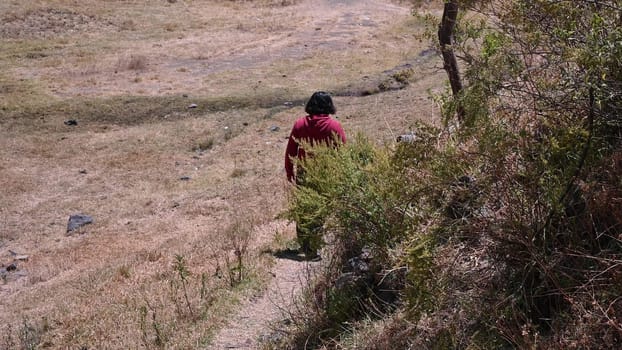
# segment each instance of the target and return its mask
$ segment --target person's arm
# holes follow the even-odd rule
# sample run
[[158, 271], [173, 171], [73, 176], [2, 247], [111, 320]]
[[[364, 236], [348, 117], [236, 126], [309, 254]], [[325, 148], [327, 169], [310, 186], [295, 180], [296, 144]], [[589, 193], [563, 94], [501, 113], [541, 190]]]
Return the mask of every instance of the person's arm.
[[292, 158], [297, 157], [298, 151], [298, 144], [295, 139], [292, 132], [289, 138], [286, 150], [285, 159], [285, 168], [288, 181], [293, 182], [295, 181], [294, 166]]
[[344, 131], [341, 125], [338, 121], [334, 120], [333, 119], [332, 128], [333, 132], [337, 135], [338, 139], [344, 144], [346, 143], [346, 136]]

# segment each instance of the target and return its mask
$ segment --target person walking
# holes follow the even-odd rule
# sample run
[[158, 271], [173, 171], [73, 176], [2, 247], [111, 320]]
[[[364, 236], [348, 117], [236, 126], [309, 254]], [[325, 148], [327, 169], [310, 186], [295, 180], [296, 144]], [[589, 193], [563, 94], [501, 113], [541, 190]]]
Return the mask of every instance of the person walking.
[[[304, 144], [312, 146], [321, 143], [337, 146], [346, 142], [346, 136], [341, 124], [330, 116], [336, 112], [331, 96], [322, 90], [313, 93], [305, 106], [306, 116], [297, 119], [291, 131], [286, 149], [285, 160], [285, 167], [287, 180], [299, 186], [304, 186], [304, 170], [299, 166], [295, 166], [295, 160], [304, 160], [306, 153], [302, 146]], [[313, 259], [318, 258], [317, 251], [318, 247], [312, 238], [318, 235], [323, 223], [319, 222], [310, 222], [300, 223], [296, 223], [297, 238], [302, 251], [307, 259]]]

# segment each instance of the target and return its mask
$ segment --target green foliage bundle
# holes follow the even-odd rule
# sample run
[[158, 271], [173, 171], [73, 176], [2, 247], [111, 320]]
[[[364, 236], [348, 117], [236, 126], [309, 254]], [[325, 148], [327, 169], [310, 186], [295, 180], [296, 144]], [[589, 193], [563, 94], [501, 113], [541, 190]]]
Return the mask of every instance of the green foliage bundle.
[[[460, 15], [456, 28], [454, 49], [462, 59], [464, 87], [458, 96], [440, 96], [446, 129], [444, 133], [422, 126], [421, 138], [415, 143], [399, 144], [395, 150], [379, 150], [360, 137], [341, 149], [314, 149], [314, 157], [304, 164], [306, 186], [297, 188], [292, 195], [288, 217], [299, 222], [319, 220], [325, 224], [317, 243], [325, 244], [328, 232], [335, 236], [346, 257], [354, 256], [363, 247], [371, 247], [383, 257], [386, 268], [407, 266], [408, 276], [403, 294], [409, 326], [403, 333], [414, 348], [471, 348], [611, 348], [622, 342], [622, 160], [622, 6], [615, 0], [548, 1], [470, 0], [459, 1]], [[453, 119], [459, 107], [465, 116], [459, 123]]]
[[[464, 89], [457, 98], [443, 97], [446, 124], [454, 124], [452, 117], [458, 105], [464, 108], [465, 117], [445, 149], [456, 149], [472, 166], [478, 189], [476, 210], [462, 220], [460, 226], [447, 226], [443, 230], [457, 236], [469, 233], [480, 238], [469, 245], [481, 244], [482, 237], [489, 241], [478, 256], [496, 267], [488, 279], [496, 293], [472, 289], [481, 301], [471, 298], [467, 303], [477, 305], [485, 298], [492, 309], [484, 314], [475, 314], [471, 320], [486, 326], [452, 331], [458, 340], [452, 347], [466, 347], [471, 340], [468, 332], [491, 332], [510, 345], [522, 348], [609, 348], [622, 340], [622, 308], [620, 276], [622, 272], [622, 223], [620, 219], [622, 184], [619, 177], [622, 131], [620, 115], [622, 104], [622, 29], [620, 25], [622, 9], [618, 1], [461, 1], [463, 11], [457, 28], [455, 48], [464, 59]], [[474, 11], [464, 16], [467, 4]]]
[[[287, 215], [291, 219], [297, 222], [304, 232], [308, 223], [322, 222], [326, 226], [323, 232], [331, 232], [347, 251], [351, 252], [350, 257], [360, 251], [363, 245], [382, 250], [398, 241], [406, 231], [402, 225], [404, 218], [404, 213], [397, 201], [397, 194], [387, 190], [386, 186], [391, 180], [388, 168], [390, 166], [387, 154], [376, 149], [359, 134], [353, 142], [338, 148], [328, 147], [321, 145], [312, 148], [313, 157], [309, 157], [297, 166], [304, 169], [304, 184], [295, 189]], [[324, 246], [325, 241], [319, 234], [315, 239], [318, 247]]]
[[[314, 241], [317, 248], [330, 244], [330, 251], [333, 255], [326, 258], [336, 261], [322, 282], [323, 291], [313, 292], [323, 295], [318, 312], [322, 314], [314, 318], [320, 322], [322, 327], [343, 330], [343, 325], [361, 316], [359, 304], [370, 301], [358, 300], [351, 288], [335, 288], [336, 282], [346, 261], [360, 255], [364, 250], [372, 257], [374, 266], [380, 266], [378, 274], [405, 266], [409, 262], [417, 265], [419, 269], [412, 269], [406, 278], [412, 287], [411, 297], [421, 306], [429, 305], [433, 294], [428, 283], [431, 279], [430, 272], [432, 242], [429, 235], [417, 232], [424, 211], [421, 207], [424, 188], [418, 185], [418, 175], [403, 165], [421, 162], [428, 162], [432, 159], [433, 147], [418, 153], [414, 148], [427, 149], [423, 144], [403, 144], [397, 153], [376, 147], [361, 135], [357, 135], [351, 142], [338, 148], [319, 145], [309, 148], [313, 156], [296, 165], [304, 170], [303, 184], [298, 186], [292, 191], [286, 216], [297, 223], [302, 231], [308, 226], [315, 227], [317, 222], [323, 223], [322, 229], [314, 232]], [[432, 143], [433, 137], [427, 137], [427, 142]], [[321, 329], [325, 337], [328, 330]]]

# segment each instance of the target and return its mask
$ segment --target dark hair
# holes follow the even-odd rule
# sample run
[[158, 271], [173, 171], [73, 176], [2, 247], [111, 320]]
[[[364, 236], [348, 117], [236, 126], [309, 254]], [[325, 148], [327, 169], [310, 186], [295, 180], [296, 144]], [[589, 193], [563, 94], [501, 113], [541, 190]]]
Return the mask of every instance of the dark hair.
[[333, 104], [331, 96], [327, 93], [323, 91], [316, 91], [311, 97], [307, 103], [305, 107], [305, 112], [310, 115], [329, 114], [335, 114], [336, 110]]

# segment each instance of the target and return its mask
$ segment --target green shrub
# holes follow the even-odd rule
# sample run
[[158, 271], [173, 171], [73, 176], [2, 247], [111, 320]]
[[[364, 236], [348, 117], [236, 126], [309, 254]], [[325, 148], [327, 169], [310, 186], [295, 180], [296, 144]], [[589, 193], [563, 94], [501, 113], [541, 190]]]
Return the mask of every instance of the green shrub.
[[[417, 293], [412, 293], [412, 298], [421, 305], [428, 304], [432, 294], [429, 290], [430, 272], [433, 244], [430, 235], [419, 235], [417, 228], [424, 209], [419, 207], [423, 202], [424, 186], [416, 185], [420, 179], [413, 175], [412, 168], [406, 168], [403, 164], [420, 164], [431, 161], [433, 151], [423, 152], [416, 151], [431, 146], [433, 138], [427, 137], [427, 146], [424, 141], [415, 144], [400, 144], [396, 151], [374, 146], [361, 135], [357, 135], [351, 142], [338, 148], [319, 146], [311, 148], [312, 156], [296, 166], [304, 167], [304, 186], [298, 186], [292, 191], [286, 216], [297, 222], [301, 230], [305, 230], [308, 222], [310, 227], [316, 227], [317, 221], [324, 224], [319, 232], [306, 232], [316, 234], [314, 243], [321, 247], [330, 243], [330, 248], [325, 251], [334, 253], [326, 259], [335, 262], [328, 270], [321, 283], [316, 286], [313, 293], [321, 295], [320, 316], [313, 318], [322, 323], [323, 337], [332, 334], [327, 328], [334, 332], [343, 331], [343, 326], [365, 315], [366, 311], [373, 308], [375, 297], [364, 284], [357, 283], [338, 285], [337, 280], [347, 260], [359, 256], [364, 249], [372, 258], [372, 270], [388, 279], [393, 270], [403, 268], [408, 263], [416, 265], [406, 276], [407, 283], [417, 289]], [[307, 327], [317, 331], [317, 327]]]
[[[425, 348], [611, 348], [622, 341], [622, 298], [622, 232], [622, 181], [622, 124], [619, 117], [622, 112], [622, 31], [619, 24], [622, 9], [617, 1], [468, 1], [459, 1], [461, 10], [454, 47], [464, 59], [464, 89], [456, 96], [440, 95], [446, 128], [443, 132], [422, 125], [416, 143], [399, 143], [394, 150], [375, 148], [361, 136], [342, 148], [313, 148], [314, 157], [303, 164], [307, 186], [294, 189], [287, 216], [295, 221], [322, 221], [324, 229], [317, 235], [318, 246], [334, 240], [341, 263], [360, 252], [363, 247], [371, 249], [383, 268], [407, 267], [403, 299], [413, 344]], [[333, 291], [335, 272], [325, 280], [322, 326], [336, 329], [359, 316], [339, 311], [353, 308], [352, 300]], [[477, 11], [480, 21], [464, 16], [466, 5]], [[464, 118], [457, 124], [453, 118], [458, 105], [464, 109]]]
[[[604, 348], [622, 339], [621, 328], [610, 321], [621, 309], [620, 301], [612, 296], [620, 294], [619, 284], [606, 282], [618, 279], [622, 248], [619, 238], [621, 223], [617, 214], [604, 219], [603, 210], [615, 213], [618, 209], [614, 203], [622, 184], [606, 175], [617, 171], [622, 134], [619, 119], [622, 104], [621, 73], [622, 31], [619, 26], [620, 3], [613, 1], [591, 2], [517, 1], [513, 2], [459, 1], [463, 15], [468, 5], [490, 24], [469, 20], [466, 14], [458, 24], [455, 47], [466, 60], [464, 68], [465, 87], [456, 100], [442, 95], [446, 122], [452, 125], [456, 102], [465, 108], [465, 118], [448, 140], [441, 145], [440, 159], [456, 159], [459, 167], [467, 164], [476, 179], [476, 196], [454, 190], [438, 195], [438, 205], [449, 205], [454, 197], [473, 210], [459, 219], [445, 220], [436, 231], [450, 241], [455, 238], [474, 237], [464, 243], [473, 249], [477, 259], [495, 267], [480, 273], [479, 283], [490, 282], [490, 288], [465, 287], [469, 294], [445, 289], [463, 305], [487, 305], [490, 310], [470, 316], [470, 323], [479, 323], [479, 327], [453, 327], [454, 339], [468, 339], [476, 333], [494, 334], [518, 348]], [[441, 167], [436, 167], [434, 179], [448, 179]], [[584, 319], [601, 324], [601, 328], [585, 325]], [[463, 285], [474, 282], [464, 275]], [[468, 340], [453, 346], [462, 347], [469, 345]]]

